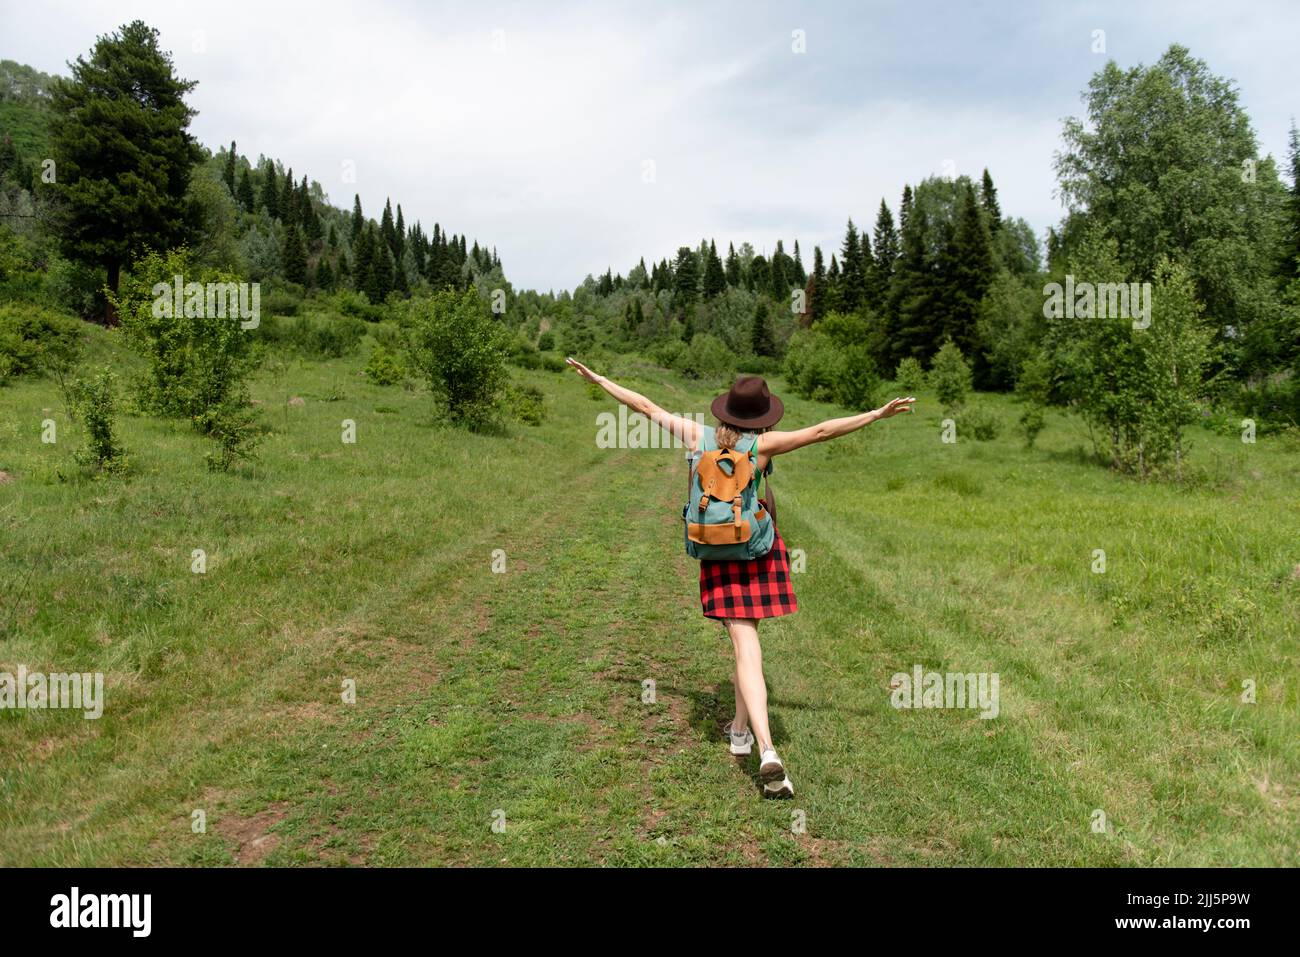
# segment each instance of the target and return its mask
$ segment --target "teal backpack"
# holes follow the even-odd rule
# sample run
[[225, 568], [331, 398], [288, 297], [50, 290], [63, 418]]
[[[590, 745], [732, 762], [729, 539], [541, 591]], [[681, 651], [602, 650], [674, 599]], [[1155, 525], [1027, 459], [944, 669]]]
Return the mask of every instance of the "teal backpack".
[[771, 550], [774, 539], [773, 519], [758, 497], [757, 436], [753, 436], [747, 452], [717, 447], [715, 428], [704, 426], [700, 438], [699, 451], [689, 455], [688, 500], [683, 510], [685, 545], [688, 556], [702, 560], [736, 559], [750, 560], [762, 557]]

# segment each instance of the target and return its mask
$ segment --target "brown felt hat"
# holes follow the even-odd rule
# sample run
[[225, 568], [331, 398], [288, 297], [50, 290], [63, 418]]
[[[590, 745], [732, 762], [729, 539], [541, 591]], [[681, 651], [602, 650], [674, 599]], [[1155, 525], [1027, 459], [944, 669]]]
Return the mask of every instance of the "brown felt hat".
[[770, 391], [764, 379], [757, 376], [739, 376], [728, 392], [719, 396], [712, 402], [711, 409], [714, 416], [723, 423], [741, 428], [764, 428], [772, 426], [783, 416], [784, 410], [782, 401]]

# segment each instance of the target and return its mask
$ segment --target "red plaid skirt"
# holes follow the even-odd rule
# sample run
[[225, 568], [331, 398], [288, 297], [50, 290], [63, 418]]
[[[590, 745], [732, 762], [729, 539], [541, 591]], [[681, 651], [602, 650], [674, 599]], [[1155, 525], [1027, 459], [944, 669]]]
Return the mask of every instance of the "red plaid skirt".
[[792, 589], [787, 551], [780, 534], [776, 533], [771, 551], [761, 558], [753, 560], [701, 560], [700, 565], [700, 593], [704, 616], [715, 619], [761, 619], [781, 616], [797, 611], [797, 601]]

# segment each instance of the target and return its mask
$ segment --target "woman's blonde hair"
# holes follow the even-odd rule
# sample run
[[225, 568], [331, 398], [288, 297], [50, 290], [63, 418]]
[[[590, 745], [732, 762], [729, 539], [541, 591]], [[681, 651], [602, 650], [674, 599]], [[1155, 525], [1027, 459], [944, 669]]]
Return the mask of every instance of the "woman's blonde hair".
[[733, 449], [744, 433], [759, 434], [769, 431], [771, 427], [766, 427], [747, 430], [742, 430], [736, 426], [718, 420], [715, 432], [716, 441], [720, 447]]

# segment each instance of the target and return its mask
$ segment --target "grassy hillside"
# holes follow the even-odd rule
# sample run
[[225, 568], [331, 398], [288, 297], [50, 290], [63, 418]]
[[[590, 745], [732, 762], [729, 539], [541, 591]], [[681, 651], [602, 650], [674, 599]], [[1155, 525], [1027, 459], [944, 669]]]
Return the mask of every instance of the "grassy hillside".
[[[358, 357], [264, 372], [253, 391], [273, 429], [256, 468], [240, 476], [209, 475], [191, 428], [142, 418], [121, 420], [134, 471], [125, 481], [71, 478], [76, 434], [51, 383], [25, 380], [0, 391], [0, 669], [104, 671], [107, 709], [98, 722], [55, 711], [0, 711], [0, 864], [876, 864], [1295, 865], [1300, 831], [1300, 706], [1296, 684], [1300, 455], [1274, 438], [1252, 446], [1198, 431], [1194, 454], [1202, 475], [1186, 487], [1120, 479], [1086, 460], [1081, 426], [1054, 413], [1034, 452], [1011, 437], [943, 445], [936, 401], [922, 393], [918, 413], [779, 461], [774, 480], [786, 542], [806, 555], [797, 615], [762, 626], [775, 735], [798, 790], [792, 804], [760, 801], [755, 766], [730, 759], [718, 729], [731, 715], [730, 649], [718, 626], [699, 616], [695, 566], [680, 547], [681, 452], [597, 449], [596, 402], [575, 376], [515, 373], [547, 392], [548, 421], [498, 437], [465, 435], [432, 422], [426, 394], [367, 384]], [[988, 722], [967, 711], [898, 711], [889, 705], [890, 676], [914, 666], [1000, 674], [1001, 716]], [[708, 391], [645, 366], [615, 370], [672, 410], [707, 409]], [[791, 398], [786, 422], [805, 424], [838, 411]], [[93, 330], [100, 355], [119, 355], [110, 333]], [[59, 443], [41, 444], [41, 419], [57, 420]], [[1009, 400], [990, 400], [1008, 427], [1017, 411]], [[1259, 703], [1240, 702], [1243, 680], [1255, 680]], [[191, 573], [192, 550], [206, 550], [206, 574]], [[342, 420], [356, 421], [356, 445], [341, 442]], [[1093, 549], [1106, 550], [1107, 572], [1092, 573]], [[1108, 834], [1091, 832], [1096, 809], [1106, 812]], [[206, 811], [207, 833], [192, 833], [194, 810]], [[505, 550], [506, 572], [493, 573], [493, 550]], [[355, 681], [356, 704], [340, 700], [346, 680]], [[655, 704], [642, 703], [646, 679], [655, 681]]]

